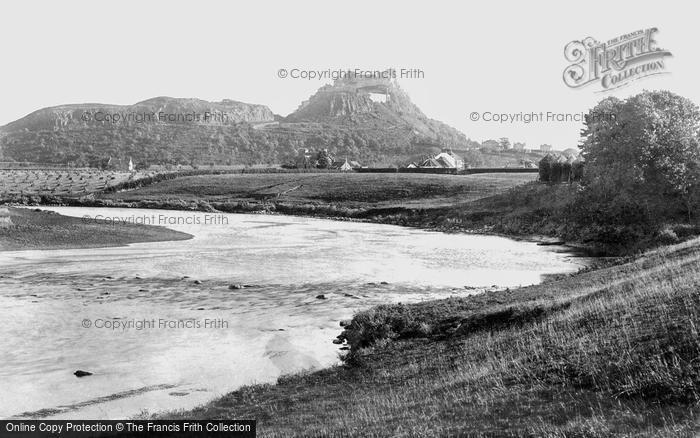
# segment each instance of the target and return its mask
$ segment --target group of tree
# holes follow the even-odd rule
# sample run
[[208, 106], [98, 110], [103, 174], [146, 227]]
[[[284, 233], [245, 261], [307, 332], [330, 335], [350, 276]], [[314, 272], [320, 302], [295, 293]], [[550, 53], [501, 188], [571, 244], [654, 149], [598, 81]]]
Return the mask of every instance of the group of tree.
[[549, 153], [539, 161], [538, 167], [539, 171], [539, 180], [543, 182], [552, 183], [571, 183], [581, 181], [583, 177], [584, 163], [582, 159], [569, 156], [557, 155]]
[[700, 110], [691, 100], [667, 91], [644, 92], [624, 100], [613, 97], [605, 98], [587, 114], [583, 132], [582, 156], [585, 160], [585, 168], [580, 188], [571, 209], [572, 219], [591, 233], [594, 239], [624, 244], [668, 229], [668, 224], [688, 223], [697, 225], [700, 200]]
[[316, 155], [316, 167], [322, 169], [327, 169], [332, 167], [334, 160], [333, 156], [329, 153], [327, 149], [321, 149]]
[[297, 157], [293, 160], [286, 163], [282, 166], [284, 168], [295, 169], [309, 169], [313, 168], [322, 169], [330, 169], [333, 165], [334, 161], [334, 156], [325, 147], [316, 152], [310, 151], [307, 149], [303, 148], [299, 149]]

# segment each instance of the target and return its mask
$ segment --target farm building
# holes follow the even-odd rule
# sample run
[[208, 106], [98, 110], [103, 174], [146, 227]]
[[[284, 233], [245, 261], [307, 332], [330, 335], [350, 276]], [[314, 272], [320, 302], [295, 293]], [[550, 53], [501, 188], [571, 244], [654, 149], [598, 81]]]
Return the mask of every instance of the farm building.
[[353, 170], [353, 168], [346, 158], [344, 161], [334, 161], [331, 166], [331, 169], [343, 171], [349, 171]]
[[464, 166], [464, 160], [450, 150], [443, 150], [442, 152], [430, 158], [426, 159], [415, 167], [426, 168], [445, 168], [462, 169]]
[[443, 167], [441, 163], [436, 160], [435, 158], [429, 158], [425, 160], [417, 167], [424, 168], [441, 168]]
[[457, 155], [450, 150], [444, 150], [434, 158], [442, 163], [444, 163], [443, 167], [456, 168], [460, 169], [464, 167], [464, 163], [461, 157]]

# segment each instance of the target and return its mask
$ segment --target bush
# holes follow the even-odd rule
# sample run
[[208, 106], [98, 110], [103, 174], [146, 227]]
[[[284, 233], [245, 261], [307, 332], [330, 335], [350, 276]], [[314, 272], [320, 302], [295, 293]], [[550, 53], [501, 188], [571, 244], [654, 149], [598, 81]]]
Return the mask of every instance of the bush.
[[347, 341], [353, 351], [373, 345], [382, 340], [393, 340], [408, 337], [424, 336], [429, 333], [430, 329], [429, 325], [415, 314], [410, 307], [399, 304], [397, 305], [383, 305], [358, 313], [353, 319], [350, 325], [346, 326], [341, 338]]
[[676, 243], [680, 240], [672, 228], [665, 228], [658, 232], [657, 239], [661, 244], [672, 244]]

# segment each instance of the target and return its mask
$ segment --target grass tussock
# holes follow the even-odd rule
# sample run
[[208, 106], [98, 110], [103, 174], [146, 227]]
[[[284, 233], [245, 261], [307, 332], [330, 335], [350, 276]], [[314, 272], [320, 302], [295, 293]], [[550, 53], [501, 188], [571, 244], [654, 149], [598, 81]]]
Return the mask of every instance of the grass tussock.
[[409, 305], [380, 306], [357, 314], [341, 335], [351, 348], [342, 365], [322, 371], [284, 377], [276, 385], [248, 386], [191, 412], [169, 413], [165, 417], [226, 418], [257, 418], [261, 436], [547, 436], [553, 437], [660, 436], [692, 436], [696, 426], [700, 396], [700, 240], [695, 240], [653, 251], [627, 263], [586, 272], [531, 287]]

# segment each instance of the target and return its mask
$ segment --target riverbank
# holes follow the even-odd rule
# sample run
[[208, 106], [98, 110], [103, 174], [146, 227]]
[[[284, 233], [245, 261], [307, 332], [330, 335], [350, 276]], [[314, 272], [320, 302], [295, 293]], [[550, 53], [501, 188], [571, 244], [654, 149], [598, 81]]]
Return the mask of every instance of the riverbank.
[[[404, 175], [348, 174], [336, 173], [332, 174], [297, 174], [263, 175], [252, 174], [184, 176], [117, 192], [98, 193], [85, 197], [27, 196], [3, 200], [14, 204], [159, 209], [212, 212], [277, 214], [397, 225], [437, 231], [497, 235], [529, 241], [559, 242], [563, 240], [548, 219], [532, 218], [531, 212], [541, 207], [509, 209], [508, 204], [539, 197], [545, 198], [547, 194], [538, 194], [534, 197], [529, 192], [548, 188], [532, 182], [535, 177], [531, 174], [489, 174], [465, 176], [457, 175]], [[567, 244], [594, 254], [594, 245], [568, 240]]]
[[529, 287], [409, 305], [386, 305], [359, 312], [346, 326], [341, 338], [350, 348], [343, 365], [320, 371], [283, 377], [274, 385], [247, 386], [194, 410], [161, 414], [160, 418], [255, 418], [262, 436], [440, 436], [464, 434], [479, 436], [691, 436], [695, 430], [700, 390], [700, 341], [696, 328], [700, 323], [700, 295], [700, 239], [652, 251], [624, 264], [581, 273]]
[[123, 223], [116, 223], [92, 219], [78, 218], [60, 215], [54, 212], [35, 209], [0, 207], [0, 250], [6, 251], [27, 250], [68, 249], [122, 246], [133, 243], [179, 240], [186, 240], [193, 237], [189, 234], [172, 230], [162, 227]]
[[636, 226], [579, 219], [572, 201], [581, 190], [577, 184], [548, 185], [536, 182], [534, 174], [425, 175], [332, 173], [328, 174], [249, 174], [203, 175], [177, 177], [121, 191], [96, 193], [84, 197], [18, 196], [0, 200], [11, 205], [56, 205], [98, 207], [163, 209], [214, 212], [276, 214], [388, 224], [445, 232], [497, 235], [546, 243], [562, 242], [589, 255], [608, 256], [630, 256], [660, 245], [676, 243], [700, 234], [700, 226], [682, 223], [668, 224], [664, 230], [646, 229], [642, 223]]

